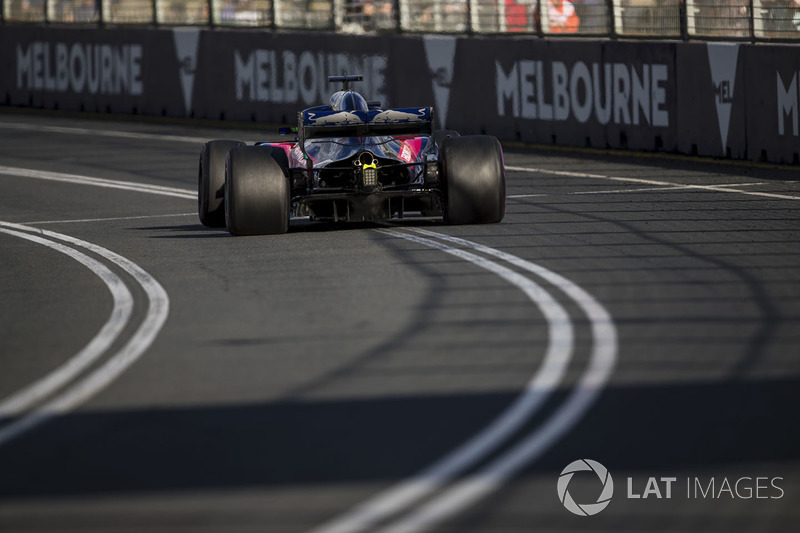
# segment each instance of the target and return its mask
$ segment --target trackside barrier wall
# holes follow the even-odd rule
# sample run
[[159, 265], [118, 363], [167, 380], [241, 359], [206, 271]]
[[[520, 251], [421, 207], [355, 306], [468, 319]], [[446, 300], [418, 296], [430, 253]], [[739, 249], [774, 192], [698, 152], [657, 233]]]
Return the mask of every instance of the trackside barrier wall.
[[434, 105], [438, 127], [457, 129], [465, 133], [489, 133], [505, 141], [640, 150], [654, 150], [800, 164], [800, 45], [699, 42], [588, 40], [412, 35], [360, 36], [325, 33], [283, 33], [193, 28], [126, 28], [104, 29], [4, 25], [0, 34], [0, 104], [38, 108], [294, 124], [298, 109], [324, 102], [333, 88], [325, 81], [328, 74], [363, 73], [366, 80], [358, 87], [368, 99], [399, 107]]

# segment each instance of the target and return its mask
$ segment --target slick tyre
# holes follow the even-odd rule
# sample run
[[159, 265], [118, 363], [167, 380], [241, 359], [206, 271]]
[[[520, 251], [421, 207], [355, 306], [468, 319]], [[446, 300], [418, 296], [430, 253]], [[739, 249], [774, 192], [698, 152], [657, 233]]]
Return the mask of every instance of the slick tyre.
[[441, 150], [442, 144], [447, 138], [455, 137], [459, 137], [460, 135], [457, 131], [453, 130], [437, 130], [432, 134], [432, 139], [435, 145]]
[[202, 224], [209, 227], [225, 227], [224, 193], [225, 171], [225, 163], [229, 150], [244, 144], [238, 141], [222, 140], [215, 140], [206, 143], [201, 151], [198, 176], [198, 207], [199, 217]]
[[461, 136], [444, 139], [440, 153], [440, 159], [442, 163], [443, 189], [445, 200], [444, 219], [446, 223], [454, 225], [500, 223], [505, 215], [505, 178], [502, 148], [495, 137], [487, 136]]
[[261, 235], [287, 233], [288, 229], [290, 198], [290, 186], [288, 178], [287, 158], [283, 149], [266, 146], [242, 146], [231, 149], [226, 164], [225, 197], [225, 213], [227, 230], [233, 235]]

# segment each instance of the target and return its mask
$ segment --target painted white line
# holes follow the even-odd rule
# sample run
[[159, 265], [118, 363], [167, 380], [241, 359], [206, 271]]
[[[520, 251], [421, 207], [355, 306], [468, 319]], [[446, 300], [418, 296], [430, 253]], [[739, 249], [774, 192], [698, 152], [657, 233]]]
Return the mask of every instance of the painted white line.
[[[642, 192], [675, 191], [691, 189], [695, 189], [699, 186], [691, 185], [673, 185], [675, 186], [663, 187], [633, 188], [629, 189], [603, 190], [570, 192], [566, 194], [573, 195], [613, 194], [622, 194]], [[754, 182], [750, 183], [744, 183], [722, 184], [715, 185], [714, 187], [745, 187], [765, 185], [765, 182]]]
[[[711, 186], [713, 187], [746, 187], [755, 186], [768, 185], [768, 182], [737, 182], [739, 183], [717, 184]], [[682, 188], [685, 186], [681, 185], [679, 186]]]
[[144, 184], [116, 180], [112, 180], [72, 174], [28, 169], [17, 167], [0, 166], [0, 174], [6, 175], [86, 185], [90, 185], [107, 188], [119, 189], [159, 195], [170, 196], [192, 200], [197, 200], [196, 192], [185, 189]]
[[637, 188], [626, 189], [606, 190], [582, 191], [568, 192], [567, 195], [584, 195], [607, 194], [622, 194], [644, 192], [658, 192], [682, 190], [688, 189], [690, 187], [680, 186], [669, 186], [667, 187], [659, 187]]
[[[442, 460], [411, 479], [373, 498], [342, 517], [316, 530], [325, 533], [360, 531], [396, 514], [425, 496], [437, 490], [497, 448], [535, 412], [558, 384], [570, 359], [574, 344], [574, 331], [568, 316], [561, 306], [537, 284], [515, 272], [482, 257], [427, 239], [389, 230], [378, 231], [436, 248], [469, 261], [499, 275], [522, 289], [537, 304], [548, 319], [549, 329], [548, 349], [542, 366], [513, 406], [482, 432]], [[592, 321], [594, 340], [592, 359], [588, 370], [566, 404], [540, 429], [511, 451], [481, 470], [483, 478], [470, 477], [394, 526], [397, 530], [415, 530], [433, 525], [457, 512], [502, 485], [508, 477], [533, 460], [574, 425], [591, 405], [612, 371], [616, 356], [616, 333], [609, 315], [589, 294], [559, 275], [516, 257], [469, 241], [423, 230], [418, 232], [493, 255], [543, 277], [560, 288], [579, 303]], [[72, 408], [98, 392], [135, 361], [152, 342], [166, 319], [168, 312], [168, 296], [153, 278], [149, 289], [140, 277], [144, 272], [129, 261], [109, 251], [64, 235], [42, 230], [43, 234], [85, 247], [115, 262], [140, 280], [151, 301], [148, 317], [126, 347], [82, 382], [43, 407], [37, 413], [3, 429], [14, 431], [11, 438], [58, 413]], [[141, 190], [140, 186], [124, 184], [132, 190]], [[549, 298], [551, 305], [544, 305], [542, 298]], [[105, 181], [92, 178], [82, 183]], [[171, 194], [162, 190], [153, 194]], [[605, 324], [597, 319], [605, 315]]]
[[605, 190], [583, 191], [543, 194], [533, 194], [511, 195], [506, 196], [507, 199], [519, 199], [535, 197], [549, 197], [558, 196], [581, 195], [610, 194], [622, 194], [642, 192], [666, 191], [670, 191], [689, 188], [682, 186], [672, 186], [668, 187], [655, 187], [628, 189]]
[[208, 140], [207, 138], [172, 135], [166, 135], [150, 133], [141, 133], [115, 130], [69, 127], [51, 126], [35, 124], [19, 123], [0, 122], [0, 128], [21, 131], [26, 131], [54, 133], [73, 135], [87, 135], [127, 139], [144, 140], [150, 140], [191, 143], [196, 144], [203, 144]]
[[[119, 336], [131, 317], [133, 306], [132, 295], [120, 278], [100, 262], [70, 247], [30, 234], [6, 228], [4, 223], [0, 221], [0, 232], [31, 241], [62, 253], [81, 263], [92, 271], [105, 283], [113, 298], [113, 308], [110, 316], [96, 336], [79, 352], [49, 374], [18, 391], [0, 403], [0, 423], [10, 417], [18, 415], [44, 399], [73, 379], [101, 356]], [[3, 441], [3, 431], [0, 431], [0, 445]]]
[[50, 220], [25, 222], [25, 224], [30, 226], [39, 225], [64, 224], [75, 223], [90, 223], [99, 222], [122, 221], [165, 218], [178, 217], [197, 216], [197, 212], [193, 212], [191, 213], [169, 214], [151, 215], [137, 216], [84, 219]]
[[135, 279], [143, 289], [148, 299], [148, 307], [144, 320], [126, 344], [86, 377], [28, 415], [2, 428], [0, 435], [0, 445], [39, 425], [55, 415], [69, 411], [87, 400], [105, 388], [141, 356], [149, 348], [166, 321], [169, 311], [169, 298], [162, 286], [149, 274], [133, 262], [100, 246], [65, 235], [18, 224], [3, 222], [4, 227], [24, 232], [28, 232], [59, 241], [88, 250], [115, 264]]
[[453, 478], [462, 473], [492, 452], [524, 424], [542, 405], [547, 398], [557, 387], [562, 379], [574, 348], [574, 328], [565, 309], [543, 288], [528, 278], [491, 260], [440, 242], [398, 231], [381, 229], [376, 231], [437, 249], [470, 262], [499, 276], [520, 289], [538, 306], [548, 323], [548, 343], [542, 364], [513, 404], [487, 427], [451, 453], [410, 479], [380, 494], [337, 519], [314, 530], [317, 533], [341, 533], [362, 531], [396, 514], [422, 498], [440, 489]]
[[691, 189], [730, 193], [784, 200], [800, 200], [800, 196], [796, 196], [764, 192], [739, 190], [730, 186], [680, 184], [664, 181], [612, 176], [597, 174], [530, 167], [510, 166], [506, 166], [506, 170], [524, 172], [549, 174], [559, 176], [593, 179], [599, 179], [619, 182], [643, 184], [648, 185], [668, 187], [680, 186]]
[[475, 473], [456, 483], [436, 498], [420, 507], [415, 511], [391, 524], [383, 532], [388, 533], [409, 533], [427, 530], [460, 512], [498, 489], [517, 473], [529, 465], [573, 428], [594, 403], [610, 377], [616, 362], [617, 346], [617, 334], [611, 316], [599, 302], [579, 286], [556, 273], [507, 253], [462, 239], [421, 229], [412, 231], [471, 248], [506, 261], [541, 277], [559, 288], [579, 305], [590, 320], [593, 337], [593, 344], [589, 365], [565, 403], [543, 424], [510, 450]]
[[[672, 186], [665, 186], [641, 188], [606, 190], [582, 191], [571, 192], [563, 193], [567, 195], [584, 195], [607, 194], [623, 194], [643, 192], [654, 192], [693, 189], [698, 187], [693, 185], [688, 186], [684, 185], [674, 185]], [[743, 183], [723, 184], [717, 185], [714, 187], [745, 187], [765, 185], [765, 182], [753, 182], [749, 183]], [[558, 196], [558, 194], [523, 194], [521, 195], [508, 195], [507, 198], [512, 199], [535, 197]]]

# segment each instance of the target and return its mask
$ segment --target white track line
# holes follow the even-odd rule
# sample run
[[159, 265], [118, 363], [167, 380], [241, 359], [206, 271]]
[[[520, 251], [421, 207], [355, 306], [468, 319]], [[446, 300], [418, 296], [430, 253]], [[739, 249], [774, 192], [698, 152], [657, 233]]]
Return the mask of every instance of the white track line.
[[[688, 189], [703, 190], [717, 192], [722, 192], [777, 199], [790, 200], [800, 200], [800, 196], [796, 196], [764, 192], [739, 190], [728, 186], [680, 184], [664, 181], [612, 176], [579, 172], [557, 170], [531, 167], [510, 166], [506, 166], [506, 171], [513, 171], [548, 174], [559, 176], [593, 179], [599, 179], [620, 182], [631, 183], [667, 187], [673, 187], [680, 186]], [[742, 186], [738, 184], [735, 186]]]
[[[429, 246], [469, 261], [500, 276], [519, 287], [537, 304], [548, 319], [549, 329], [548, 348], [542, 365], [515, 403], [482, 432], [443, 459], [412, 478], [378, 495], [341, 517], [316, 529], [316, 533], [340, 533], [361, 531], [395, 515], [431, 493], [442, 489], [446, 484], [485, 457], [512, 435], [539, 407], [560, 382], [574, 347], [573, 327], [566, 312], [546, 291], [529, 279], [490, 260], [436, 241], [391, 230], [378, 231]], [[591, 362], [577, 388], [558, 412], [520, 444], [473, 476], [454, 485], [440, 496], [392, 526], [395, 531], [415, 531], [429, 527], [449, 517], [502, 485], [511, 476], [536, 458], [574, 425], [589, 408], [611, 374], [616, 358], [616, 331], [606, 310], [585, 291], [562, 276], [509, 254], [465, 240], [423, 230], [416, 230], [422, 234], [458, 244], [494, 256], [542, 277], [561, 289], [581, 306], [591, 321], [594, 340]], [[43, 407], [36, 415], [18, 421], [19, 433], [37, 424], [55, 413], [70, 409], [103, 388], [133, 362], [147, 348], [166, 319], [169, 299], [158, 283], [152, 280], [162, 294], [159, 304], [153, 305], [154, 299], [144, 282], [143, 286], [151, 298], [151, 306], [144, 324], [122, 351], [82, 382]], [[141, 185], [79, 176], [34, 171], [39, 178], [126, 189], [196, 199], [193, 191]], [[114, 261], [142, 282], [129, 261], [106, 250], [63, 235], [42, 231], [49, 236], [86, 247]], [[142, 342], [136, 342], [146, 323], [155, 328], [154, 333]], [[0, 166], [16, 176], [19, 170]], [[151, 313], [154, 307], [161, 307], [162, 313]]]
[[526, 198], [543, 197], [550, 196], [552, 195], [544, 194], [521, 194], [519, 195], [508, 195], [507, 194], [506, 199], [517, 199]]
[[86, 377], [31, 413], [2, 428], [0, 435], [0, 445], [35, 427], [55, 415], [64, 413], [78, 406], [105, 388], [132, 364], [149, 348], [166, 321], [169, 311], [169, 299], [165, 290], [153, 277], [133, 262], [105, 248], [66, 235], [17, 224], [2, 222], [3, 227], [34, 234], [89, 250], [118, 266], [134, 278], [141, 286], [148, 298], [148, 308], [143, 322], [125, 345]]
[[[0, 122], [0, 128], [13, 130], [58, 133], [73, 135], [91, 135], [129, 139], [144, 140], [155, 140], [201, 144], [205, 143], [208, 139], [204, 137], [197, 137], [120, 131], [85, 128], [50, 126], [21, 123]], [[531, 167], [526, 167], [507, 165], [504, 169], [511, 171], [542, 173], [565, 176], [607, 180], [670, 187], [680, 186], [689, 189], [704, 189], [719, 192], [735, 193], [777, 199], [800, 200], [800, 196], [786, 195], [753, 191], [740, 191], [725, 185], [682, 185], [664, 181], [619, 177], [569, 171], [562, 171]], [[511, 198], [520, 198], [529, 196], [515, 196]], [[119, 188], [128, 188], [121, 185]], [[117, 182], [123, 184], [127, 182]], [[734, 186], [742, 186], [738, 184]]]
[[119, 189], [145, 193], [176, 197], [193, 200], [197, 199], [196, 192], [183, 189], [108, 179], [56, 172], [36, 170], [14, 167], [0, 166], [0, 174], [22, 177], [85, 185], [90, 185], [107, 188]]
[[[18, 391], [0, 403], [0, 423], [10, 417], [15, 416], [30, 408], [66, 384], [98, 359], [118, 337], [129, 321], [133, 310], [133, 298], [129, 290], [119, 277], [98, 261], [70, 247], [33, 235], [5, 228], [5, 224], [0, 221], [0, 232], [34, 242], [62, 253], [81, 263], [92, 271], [105, 283], [113, 298], [113, 308], [110, 316], [99, 332], [81, 351], [51, 373]], [[0, 443], [3, 443], [3, 431], [0, 429]]]
[[[508, 199], [516, 199], [534, 197], [558, 196], [563, 195], [585, 195], [608, 194], [623, 194], [645, 192], [657, 192], [694, 189], [697, 187], [693, 185], [688, 186], [684, 185], [674, 185], [672, 186], [664, 186], [641, 188], [606, 190], [582, 191], [569, 192], [558, 194], [532, 194], [510, 195], [507, 196]], [[716, 186], [718, 187], [744, 187], [765, 185], [765, 182], [754, 182], [750, 183], [744, 183], [722, 184]]]
[[0, 128], [21, 131], [26, 131], [56, 133], [72, 135], [87, 135], [138, 140], [149, 140], [192, 143], [195, 144], [203, 144], [209, 139], [200, 137], [196, 137], [133, 132], [113, 130], [69, 127], [50, 126], [35, 124], [0, 122]]
[[500, 488], [514, 475], [537, 459], [550, 447], [572, 429], [594, 403], [610, 377], [616, 361], [617, 347], [617, 334], [611, 316], [600, 303], [587, 292], [561, 275], [507, 253], [462, 239], [421, 229], [413, 229], [418, 233], [461, 245], [504, 260], [541, 277], [559, 288], [580, 306], [591, 322], [593, 345], [588, 367], [564, 404], [543, 424], [510, 450], [475, 473], [456, 483], [436, 498], [424, 504], [415, 511], [391, 524], [383, 532], [388, 533], [409, 533], [427, 530], [461, 511]]
[[40, 225], [62, 224], [79, 223], [109, 222], [112, 221], [125, 221], [151, 219], [194, 216], [192, 217], [197, 217], [197, 212], [193, 212], [189, 213], [166, 214], [152, 215], [135, 216], [121, 217], [110, 217], [104, 218], [82, 219], [48, 220], [26, 222], [26, 224], [31, 226]]
[[520, 289], [538, 306], [548, 323], [548, 343], [542, 364], [513, 404], [481, 432], [442, 459], [408, 480], [380, 494], [337, 519], [314, 530], [317, 533], [340, 533], [362, 531], [390, 517], [435, 491], [491, 453], [524, 424], [558, 386], [563, 377], [574, 348], [574, 328], [565, 309], [543, 288], [528, 278], [491, 260], [440, 242], [394, 230], [377, 230], [378, 232], [434, 248], [472, 263], [499, 276]]
[[[627, 193], [669, 191], [673, 191], [691, 189], [695, 189], [698, 187], [694, 185], [679, 185], [677, 184], [672, 186], [625, 189], [607, 190], [583, 191], [570, 192], [566, 194], [575, 195], [611, 194]], [[765, 182], [752, 182], [750, 183], [742, 183], [722, 184], [714, 185], [714, 187], [721, 187], [725, 188], [736, 187], [747, 187], [765, 185]]]

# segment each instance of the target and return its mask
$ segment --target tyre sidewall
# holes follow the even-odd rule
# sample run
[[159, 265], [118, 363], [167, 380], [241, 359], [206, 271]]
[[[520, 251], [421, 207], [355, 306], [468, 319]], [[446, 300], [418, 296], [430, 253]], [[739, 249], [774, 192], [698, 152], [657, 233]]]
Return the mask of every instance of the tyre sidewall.
[[288, 230], [290, 191], [285, 153], [282, 148], [266, 146], [244, 146], [232, 149], [228, 154], [226, 164], [225, 197], [225, 214], [226, 226], [232, 235], [259, 235], [284, 233]]
[[206, 142], [201, 152], [198, 175], [198, 212], [201, 223], [209, 227], [225, 227], [224, 195], [225, 167], [228, 150], [244, 144], [238, 141], [220, 140]]
[[505, 213], [505, 176], [502, 149], [497, 139], [490, 136], [464, 136], [446, 138], [442, 144], [441, 157], [444, 180], [444, 194], [446, 201], [444, 216], [446, 224], [484, 224], [501, 222]]

